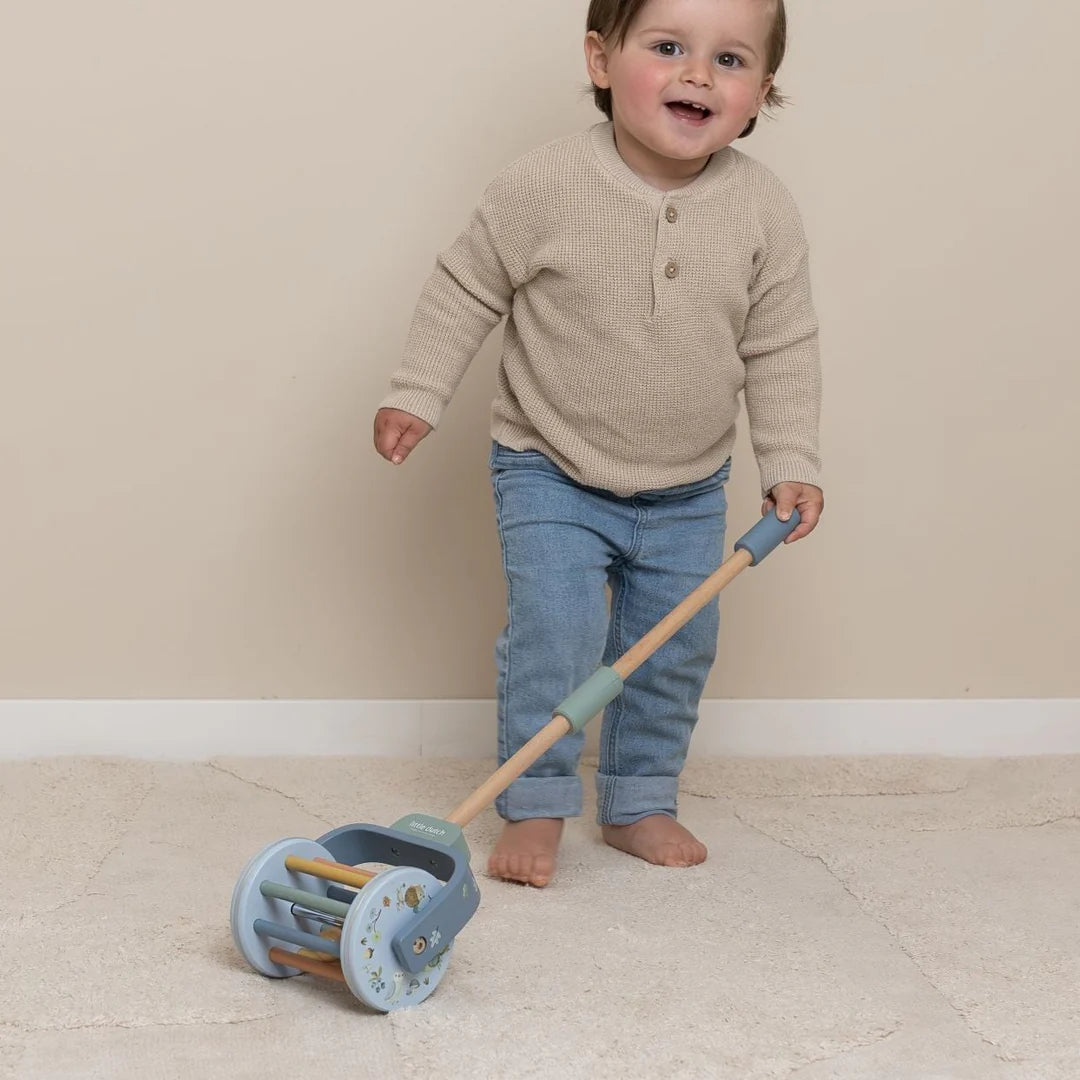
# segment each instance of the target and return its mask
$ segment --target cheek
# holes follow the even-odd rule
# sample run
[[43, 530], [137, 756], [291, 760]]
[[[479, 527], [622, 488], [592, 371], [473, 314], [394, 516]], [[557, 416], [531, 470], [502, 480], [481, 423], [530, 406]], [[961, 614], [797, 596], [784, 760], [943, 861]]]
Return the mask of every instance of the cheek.
[[636, 65], [621, 72], [615, 91], [615, 96], [627, 110], [640, 110], [654, 105], [664, 90], [667, 80], [666, 75], [663, 71], [648, 65]]
[[738, 112], [745, 112], [750, 113], [756, 110], [758, 106], [758, 98], [760, 87], [759, 83], [748, 81], [729, 84], [728, 92], [726, 96], [728, 108]]

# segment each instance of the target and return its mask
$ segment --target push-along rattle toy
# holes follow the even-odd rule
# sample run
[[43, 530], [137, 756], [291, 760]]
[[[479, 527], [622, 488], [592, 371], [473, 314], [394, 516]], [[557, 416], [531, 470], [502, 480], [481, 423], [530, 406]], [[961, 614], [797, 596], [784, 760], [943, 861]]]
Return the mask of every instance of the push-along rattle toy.
[[[388, 828], [367, 824], [342, 825], [314, 841], [300, 838], [278, 840], [250, 859], [235, 887], [230, 908], [233, 942], [251, 966], [266, 976], [284, 978], [306, 973], [345, 983], [354, 996], [377, 1011], [386, 1012], [425, 1001], [444, 977], [456, 937], [477, 909], [480, 898], [462, 829], [561, 737], [580, 730], [622, 692], [624, 681], [746, 567], [756, 565], [791, 533], [800, 520], [797, 511], [784, 523], [771, 511], [735, 544], [733, 554], [708, 578], [611, 666], [599, 669], [555, 709], [552, 720], [444, 819], [411, 813]], [[362, 868], [371, 863], [389, 867], [378, 872]]]

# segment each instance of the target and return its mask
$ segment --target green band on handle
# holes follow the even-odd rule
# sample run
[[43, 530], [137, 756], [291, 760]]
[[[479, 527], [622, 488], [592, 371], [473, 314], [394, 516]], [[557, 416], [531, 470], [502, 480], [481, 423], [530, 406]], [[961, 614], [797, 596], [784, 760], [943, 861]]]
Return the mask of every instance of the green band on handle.
[[609, 667], [602, 667], [560, 704], [553, 712], [553, 716], [562, 716], [570, 722], [574, 733], [582, 731], [589, 721], [602, 710], [622, 692], [623, 682], [617, 671]]

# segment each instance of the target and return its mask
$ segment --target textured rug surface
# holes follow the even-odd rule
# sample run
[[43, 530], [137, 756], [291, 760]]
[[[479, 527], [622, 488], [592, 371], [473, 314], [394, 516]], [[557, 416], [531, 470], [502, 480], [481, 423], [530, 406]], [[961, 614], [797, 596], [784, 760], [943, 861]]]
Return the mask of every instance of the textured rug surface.
[[342, 987], [313, 979], [269, 980], [253, 972], [233, 949], [228, 922], [231, 891], [247, 860], [273, 840], [316, 836], [350, 822], [391, 823], [412, 810], [443, 816], [491, 772], [492, 761], [351, 759], [222, 759], [198, 765], [76, 758], [0, 764], [0, 844], [7, 870], [0, 900], [0, 1077], [19, 1080], [164, 1078], [423, 1077], [631, 1077], [953, 1080], [1076, 1080], [1080, 1060], [1080, 757], [977, 761], [899, 758], [695, 761], [682, 777], [679, 818], [708, 844], [710, 859], [692, 870], [654, 868], [602, 844], [588, 803], [585, 816], [568, 824], [555, 883], [540, 891], [489, 880], [483, 868], [500, 823], [488, 810], [466, 830], [482, 894], [481, 908], [459, 936], [442, 985], [421, 1006], [385, 1015], [369, 1012]]

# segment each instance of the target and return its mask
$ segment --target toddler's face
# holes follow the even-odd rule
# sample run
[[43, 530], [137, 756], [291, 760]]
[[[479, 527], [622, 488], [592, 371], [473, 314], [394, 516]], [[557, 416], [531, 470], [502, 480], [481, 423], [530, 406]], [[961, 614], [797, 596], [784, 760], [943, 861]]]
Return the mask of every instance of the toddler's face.
[[585, 42], [591, 77], [598, 86], [611, 88], [616, 132], [620, 150], [634, 168], [636, 156], [655, 173], [674, 163], [702, 163], [718, 150], [734, 142], [761, 107], [773, 80], [767, 69], [768, 41], [776, 12], [770, 0], [649, 0], [631, 25], [621, 48], [612, 41], [605, 48], [593, 32]]

